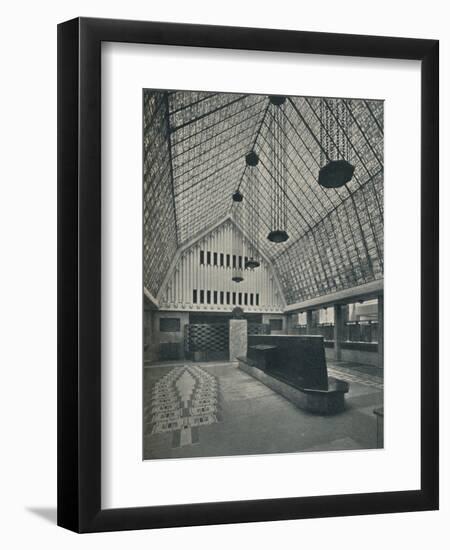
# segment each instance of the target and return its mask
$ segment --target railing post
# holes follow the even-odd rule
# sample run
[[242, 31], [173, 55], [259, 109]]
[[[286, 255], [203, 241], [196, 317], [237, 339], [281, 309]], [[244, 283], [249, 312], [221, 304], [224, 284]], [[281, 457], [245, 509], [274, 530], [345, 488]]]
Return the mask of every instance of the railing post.
[[380, 368], [384, 368], [384, 296], [379, 294], [378, 299], [378, 364]]
[[342, 355], [341, 350], [341, 343], [343, 338], [344, 332], [344, 315], [343, 306], [339, 304], [334, 304], [334, 329], [333, 333], [334, 339], [334, 352], [335, 360], [341, 360]]

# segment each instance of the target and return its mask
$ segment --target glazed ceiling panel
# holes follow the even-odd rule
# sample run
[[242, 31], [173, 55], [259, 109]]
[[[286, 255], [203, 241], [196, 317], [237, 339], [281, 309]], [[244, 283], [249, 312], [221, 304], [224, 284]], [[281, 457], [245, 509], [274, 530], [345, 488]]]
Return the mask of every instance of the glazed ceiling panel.
[[172, 188], [172, 169], [170, 159], [166, 95], [161, 92], [146, 92], [143, 99], [144, 103], [143, 169], [143, 243], [144, 269], [143, 275], [145, 287], [153, 296], [157, 295], [159, 289], [170, 266], [171, 261], [177, 250], [176, 228], [176, 218]]
[[178, 223], [177, 232], [180, 242], [184, 242], [206, 227], [227, 214], [230, 210], [232, 193], [243, 174], [244, 156], [252, 146], [263, 116], [266, 102], [264, 97], [239, 94], [194, 94], [190, 99], [191, 92], [178, 92], [170, 94], [170, 117], [173, 172], [173, 186]]
[[[370, 100], [342, 100], [299, 97], [288, 97], [283, 106], [283, 121], [282, 134], [275, 132], [276, 109], [267, 96], [202, 92], [145, 92], [149, 106], [144, 105], [144, 136], [146, 180], [153, 181], [156, 173], [163, 183], [164, 197], [171, 192], [165, 210], [161, 204], [154, 212], [165, 216], [164, 229], [157, 229], [169, 238], [167, 247], [170, 251], [190, 240], [228, 215], [236, 219], [247, 234], [255, 233], [254, 212], [258, 210], [257, 245], [272, 261], [281, 279], [288, 304], [382, 277], [383, 271], [383, 102]], [[283, 141], [283, 159], [288, 240], [284, 243], [272, 243], [266, 238], [270, 230], [275, 188], [273, 146], [281, 134]], [[339, 189], [328, 189], [317, 184], [318, 172], [324, 161], [324, 143], [336, 148], [339, 157], [347, 155], [347, 159], [355, 168], [352, 180]], [[245, 155], [252, 149], [259, 155], [259, 163], [254, 167], [246, 166]], [[244, 195], [243, 203], [233, 203], [231, 197], [236, 188]], [[323, 121], [330, 121], [342, 130], [337, 137]], [[151, 142], [156, 143], [156, 151], [151, 151]], [[159, 116], [152, 115], [157, 105]], [[345, 118], [345, 127], [340, 125]]]

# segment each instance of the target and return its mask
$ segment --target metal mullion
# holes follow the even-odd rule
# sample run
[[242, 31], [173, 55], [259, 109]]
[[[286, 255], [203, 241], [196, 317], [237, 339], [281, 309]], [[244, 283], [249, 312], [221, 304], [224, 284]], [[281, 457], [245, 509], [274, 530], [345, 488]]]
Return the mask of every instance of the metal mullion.
[[[251, 110], [257, 105], [263, 101], [261, 100], [256, 102], [250, 106], [245, 105], [242, 109], [236, 111], [232, 111], [231, 114], [216, 121], [212, 124], [206, 127], [203, 127], [197, 131], [192, 133], [187, 136], [180, 139], [174, 144], [177, 147], [181, 143], [185, 141], [193, 138], [199, 134], [201, 134], [213, 128], [219, 124], [222, 124], [231, 118], [239, 115], [245, 111]], [[174, 130], [174, 136], [176, 133]]]
[[[148, 181], [147, 182], [147, 183], [151, 183], [155, 178], [156, 177], [149, 178], [149, 170], [145, 168], [146, 160], [144, 160], [144, 180]], [[165, 177], [167, 171], [170, 167], [169, 163], [167, 162], [164, 167], [163, 171], [161, 173], [160, 171], [152, 172], [156, 175], [160, 176], [164, 175]]]
[[233, 100], [228, 103], [221, 105], [212, 110], [188, 121], [182, 124], [177, 126], [171, 127], [171, 131], [172, 133], [177, 131], [210, 116], [242, 100], [249, 96], [249, 94], [245, 94]]
[[380, 165], [380, 166], [384, 166], [382, 161], [378, 156], [378, 154], [374, 149], [372, 145], [368, 139], [365, 132], [364, 133], [359, 122], [354, 114], [352, 109], [349, 108], [347, 100], [343, 100], [345, 106], [356, 125], [361, 134], [375, 157]]
[[[217, 154], [220, 156], [223, 152], [227, 150], [224, 146], [229, 142], [235, 139], [237, 135], [233, 134], [231, 137], [217, 145], [203, 152], [197, 157], [195, 157], [184, 163], [181, 164], [183, 165], [195, 163], [195, 158], [200, 158], [212, 152], [219, 147], [222, 147], [221, 151]], [[194, 170], [203, 166], [208, 163], [214, 163], [213, 152], [207, 159], [202, 162], [196, 164], [181, 174], [177, 173], [176, 175], [176, 179], [181, 178], [188, 174]], [[247, 136], [245, 135], [248, 131], [249, 129], [239, 135], [244, 135], [246, 136], [240, 139], [234, 143], [233, 148], [247, 140], [248, 136]]]
[[[300, 235], [297, 240], [289, 244], [287, 248], [275, 256], [274, 259], [276, 259], [292, 247], [297, 242], [302, 238], [307, 235], [309, 231], [313, 231], [319, 224], [323, 223], [325, 219], [329, 217], [334, 213], [342, 206], [345, 210], [348, 222], [349, 218], [347, 211], [346, 204], [351, 195], [355, 193], [362, 188], [359, 188], [352, 191], [349, 195], [330, 211], [329, 211], [325, 217], [315, 223], [314, 226], [303, 235]], [[369, 184], [378, 174], [378, 173], [372, 177], [367, 179], [363, 186], [363, 187]], [[357, 251], [356, 241], [354, 239], [353, 232], [351, 232], [354, 245]], [[341, 227], [341, 231], [344, 236], [342, 228], [341, 221], [338, 216], [338, 220]]]
[[[269, 109], [270, 103], [271, 102], [267, 101], [267, 104], [264, 110], [258, 127], [254, 129], [254, 136], [252, 146], [250, 150], [252, 151], [255, 149], [259, 135], [261, 134], [261, 130], [268, 111]], [[239, 191], [241, 187], [242, 182], [244, 178], [245, 173], [247, 169], [248, 164], [245, 164], [239, 183], [237, 189]], [[258, 114], [261, 115], [260, 111]]]
[[[239, 120], [237, 123], [230, 126], [225, 126], [225, 128], [219, 132], [205, 139], [194, 144], [193, 146], [176, 153], [174, 156], [174, 160], [178, 157], [186, 154], [198, 147], [202, 146], [209, 141], [215, 139], [219, 136], [236, 128], [241, 125], [245, 124], [248, 121], [260, 115], [260, 112], [257, 112], [244, 119]], [[177, 148], [180, 142], [176, 142], [175, 147]]]
[[[322, 152], [327, 160], [330, 160], [329, 156], [315, 135], [310, 126], [306, 121], [302, 114], [300, 112], [296, 104], [295, 104], [290, 97], [289, 100], [294, 109], [295, 112], [311, 135], [314, 141], [318, 144], [319, 148]], [[315, 116], [321, 125], [320, 120], [308, 101], [308, 98], [303, 98], [311, 111]], [[338, 193], [336, 189], [332, 189], [340, 202], [344, 201], [343, 200], [339, 193]], [[322, 189], [322, 193], [327, 196], [326, 190]], [[316, 161], [318, 167], [320, 168], [320, 164]]]
[[373, 188], [373, 193], [377, 204], [377, 208], [380, 213], [381, 217], [384, 219], [384, 208], [381, 207], [380, 204], [377, 191], [375, 185], [375, 178], [378, 176], [374, 176], [371, 180]]
[[[290, 186], [288, 181], [286, 181], [287, 186], [290, 192], [294, 194], [294, 191], [291, 186]], [[287, 197], [288, 201], [291, 203], [294, 208], [296, 208], [296, 207], [290, 198], [286, 193], [284, 193]], [[272, 160], [269, 157], [269, 155], [265, 155], [269, 160], [271, 167], [275, 168], [273, 166]], [[287, 171], [290, 177], [294, 182], [295, 180], [289, 169]], [[303, 196], [304, 196], [309, 199], [308, 200], [311, 205], [312, 205], [312, 203], [309, 197], [303, 192], [302, 191]], [[308, 213], [313, 223], [317, 222], [316, 221], [312, 215]], [[270, 143], [264, 135], [263, 138], [266, 142], [269, 147]], [[320, 217], [321, 214], [315, 208], [316, 213]], [[307, 222], [308, 227], [311, 227], [311, 223]], [[266, 166], [266, 170], [270, 173], [267, 168]], [[276, 139], [274, 135], [274, 139]], [[299, 212], [297, 208], [298, 214]], [[260, 160], [262, 157], [261, 155]]]
[[[345, 186], [354, 206], [355, 214], [360, 230], [363, 244], [366, 254], [368, 263], [371, 268], [373, 274], [372, 262], [368, 250], [367, 244], [364, 233], [362, 229], [361, 221], [358, 212], [354, 203], [354, 198], [349, 189], [347, 185]], [[339, 122], [335, 116], [333, 112], [329, 107], [329, 106], [325, 97], [324, 100], [325, 104], [330, 112], [336, 120], [341, 127]], [[337, 151], [339, 150], [335, 142], [333, 137], [327, 132], [331, 140]], [[359, 158], [359, 153], [355, 149], [350, 139], [350, 142], [352, 146]], [[359, 184], [359, 188], [363, 187], [362, 186], [355, 174], [355, 178]], [[370, 177], [373, 175], [366, 169]], [[308, 99], [309, 98], [305, 98], [309, 106]], [[311, 111], [314, 112], [312, 108], [310, 107]], [[349, 110], [350, 114], [352, 112]]]
[[[347, 100], [342, 100], [345, 106], [352, 119], [355, 123], [359, 131], [369, 148], [381, 167], [383, 167], [383, 162], [378, 156], [377, 152], [373, 148], [365, 133], [362, 129], [359, 123], [352, 110], [349, 106]], [[368, 172], [365, 162], [361, 157], [358, 151], [354, 146], [346, 131], [336, 117], [335, 118], [345, 135], [358, 157], [358, 158]]]
[[200, 180], [195, 182], [191, 185], [187, 187], [175, 194], [175, 196], [179, 196], [179, 195], [188, 191], [197, 186], [204, 181], [218, 173], [222, 171], [226, 168], [235, 163], [236, 163], [239, 158], [239, 157], [235, 156], [237, 157], [235, 158], [225, 165], [220, 168], [209, 174], [205, 177]]
[[[305, 247], [305, 262], [308, 266], [308, 270], [311, 274], [311, 278], [310, 279], [314, 281], [315, 287], [317, 290], [317, 294], [318, 294], [320, 290], [320, 286], [319, 282], [316, 277], [315, 268], [315, 263], [312, 259], [311, 254], [311, 246], [307, 246], [309, 247]], [[306, 237], [307, 241], [309, 241], [308, 244], [310, 243], [309, 238], [310, 237]]]
[[150, 120], [146, 122], [145, 119], [145, 114], [144, 117], [144, 135], [148, 133], [150, 129], [153, 125], [153, 123], [156, 117], [160, 112], [160, 110], [164, 103], [164, 94], [161, 93], [161, 97], [158, 103], [155, 102], [156, 106]]
[[[184, 194], [185, 190], [183, 190], [176, 194], [178, 195], [175, 196], [179, 197]], [[229, 169], [224, 176], [225, 176], [230, 173]], [[207, 189], [204, 191], [208, 191], [211, 186], [210, 184]], [[209, 176], [203, 180], [204, 181], [209, 179]], [[215, 181], [214, 183], [213, 181], [214, 185], [216, 185]], [[231, 189], [231, 184], [230, 187]], [[193, 196], [192, 194], [191, 197]], [[213, 173], [212, 175], [214, 175]], [[179, 198], [178, 200], [180, 200]]]
[[173, 172], [172, 151], [172, 146], [170, 130], [169, 107], [169, 100], [167, 92], [164, 95], [165, 99], [166, 109], [165, 115], [166, 123], [166, 134], [168, 153], [170, 170], [169, 185], [172, 202], [174, 211], [175, 231], [176, 242], [178, 246], [177, 215], [175, 201], [175, 197], [174, 176]]
[[[211, 93], [211, 94], [205, 97], [201, 97], [201, 98], [196, 100], [191, 103], [184, 105], [173, 110], [168, 113], [171, 117], [176, 114], [186, 109], [191, 108], [196, 105], [204, 101], [212, 98], [220, 94], [216, 93]], [[171, 102], [176, 102], [176, 97], [173, 99], [171, 99]]]
[[[381, 255], [379, 246], [378, 241], [372, 220], [370, 212], [370, 208], [368, 207], [366, 195], [365, 195], [364, 191], [360, 188], [360, 189], [363, 199], [369, 222], [370, 227], [375, 243], [377, 251], [378, 258], [380, 261]], [[373, 271], [373, 266], [372, 268], [372, 273]]]
[[[362, 165], [366, 171], [369, 177], [373, 177], [371, 173], [368, 169], [364, 161], [360, 157], [359, 153], [356, 149], [352, 141], [345, 132], [344, 132], [352, 148], [355, 152], [359, 159]], [[343, 128], [332, 110], [329, 106], [325, 97], [324, 99], [325, 105], [329, 112], [333, 117], [341, 128]], [[326, 134], [335, 148], [339, 152], [339, 148], [332, 135], [324, 128]], [[315, 115], [320, 125], [321, 122], [314, 110], [309, 102], [308, 98], [304, 98], [311, 112]], [[361, 181], [358, 175], [354, 172], [354, 178], [360, 187], [361, 185]], [[346, 183], [345, 187], [348, 191], [348, 187]], [[338, 190], [334, 189], [335, 193]], [[310, 131], [312, 130], [308, 127]]]
[[[202, 181], [198, 183], [205, 183], [206, 187], [203, 191], [202, 189], [202, 194], [209, 192], [211, 186], [217, 185], [217, 181], [213, 178], [216, 176], [216, 172], [215, 172], [202, 179]], [[220, 175], [225, 179], [232, 179], [236, 171], [236, 168], [234, 171], [229, 169], [229, 167], [236, 163], [236, 161], [234, 161], [228, 165], [223, 167], [223, 169], [228, 168], [224, 174]], [[192, 190], [192, 188], [197, 186], [197, 185], [197, 182], [192, 185], [190, 189], [186, 188], [181, 188], [183, 189], [177, 191], [176, 198], [180, 197], [185, 194], [186, 191]], [[187, 196], [194, 197], [198, 197], [198, 194], [195, 188], [194, 192]], [[193, 198], [192, 198], [189, 200], [198, 200]]]
[[[303, 215], [298, 209], [294, 203], [293, 204], [291, 200], [288, 195], [287, 198], [288, 199], [290, 203], [296, 211], [299, 216], [303, 219], [309, 229], [311, 227], [309, 223], [306, 220]], [[265, 169], [268, 174], [270, 174], [270, 172], [262, 159], [262, 157], [260, 157], [260, 162]], [[280, 188], [285, 195], [287, 195], [285, 191], [280, 187]], [[261, 175], [262, 175], [262, 171], [260, 170]], [[269, 183], [269, 187], [270, 189], [270, 185]]]
[[375, 123], [380, 131], [383, 137], [384, 135], [384, 130], [382, 126], [380, 124], [377, 118], [373, 112], [371, 107], [370, 106], [370, 102], [364, 99], [363, 101], [366, 107], [370, 113]]
[[231, 102], [239, 99], [245, 94], [232, 93], [226, 94], [218, 94], [218, 98], [210, 100], [206, 100], [192, 107], [186, 106], [183, 110], [176, 113], [171, 117], [171, 121], [174, 127], [178, 127], [184, 124], [190, 124], [192, 120], [194, 122], [201, 117], [207, 116], [211, 113], [214, 115], [216, 109], [220, 110], [222, 107], [226, 107]]
[[321, 250], [318, 243], [316, 233], [314, 230], [311, 234], [313, 239], [314, 245], [317, 251], [324, 275], [328, 288], [331, 289], [335, 287], [335, 285], [330, 285], [329, 280], [333, 279], [332, 278], [332, 271], [330, 262], [327, 255], [325, 256], [327, 261], [330, 273], [330, 279], [327, 275], [327, 271], [325, 268], [324, 259], [322, 253], [321, 255]]
[[[308, 145], [297, 131], [296, 127], [292, 123], [289, 117], [286, 118], [294, 131], [295, 135], [301, 142], [305, 148], [313, 162], [320, 168], [320, 165]], [[298, 157], [303, 163], [312, 177], [314, 182], [317, 178], [298, 151], [297, 152], [297, 148], [290, 138], [289, 138], [292, 146], [296, 153]], [[336, 206], [327, 193], [322, 192], [322, 196], [326, 198], [327, 203], [333, 208]], [[323, 205], [324, 209], [327, 210], [326, 206], [320, 199], [318, 194], [314, 191], [312, 185], [311, 188], [313, 191], [314, 195], [321, 205]], [[341, 202], [340, 196], [337, 195], [339, 203]], [[305, 177], [305, 181], [307, 182]]]
[[[349, 251], [347, 247], [344, 232], [339, 214], [338, 214], [337, 210], [330, 215], [329, 219], [335, 235], [337, 247], [338, 247], [340, 255], [343, 261], [341, 266], [345, 267], [348, 263], [349, 268], [353, 271], [353, 267]], [[342, 239], [339, 239], [333, 221], [333, 214], [336, 217], [342, 237]], [[347, 257], [347, 263], [345, 260], [341, 250], [341, 246], [343, 249]], [[343, 208], [342, 202], [340, 206]], [[356, 281], [354, 277], [355, 283]]]
[[[300, 176], [309, 188], [309, 183], [301, 172], [301, 171], [297, 169], [296, 165], [286, 151], [286, 154], [290, 161], [290, 164], [296, 169], [296, 173]], [[309, 196], [306, 192], [302, 190], [302, 194], [306, 197], [313, 208], [319, 217], [324, 215], [318, 211], [313, 202]], [[315, 197], [319, 202], [322, 208], [327, 212], [326, 206], [318, 199], [317, 195], [313, 192]], [[286, 135], [287, 139], [294, 150], [296, 150], [294, 145], [288, 136]], [[293, 181], [296, 179], [288, 169], [288, 172]], [[312, 215], [311, 217], [314, 222], [316, 221]], [[267, 127], [269, 132], [271, 132], [270, 128]], [[291, 186], [289, 190], [293, 191]], [[332, 207], [334, 205], [331, 203]], [[299, 158], [301, 158], [299, 154]], [[276, 140], [275, 136], [274, 137]]]
[[[338, 268], [339, 264], [336, 257], [335, 252], [335, 248], [330, 240], [327, 232], [327, 238], [326, 236], [328, 246], [329, 246], [331, 253], [331, 255], [335, 264], [335, 268], [336, 274], [339, 274], [339, 270]], [[326, 251], [325, 237], [321, 234], [321, 240], [324, 247], [325, 245], [325, 250], [324, 250], [327, 258], [328, 258], [328, 254]], [[325, 227], [325, 221], [321, 224], [321, 228], [323, 229], [322, 233], [325, 233], [324, 229]], [[333, 226], [332, 229], [335, 240], [336, 239], [336, 235], [334, 231], [334, 230]], [[328, 263], [330, 267], [330, 270], [333, 271], [331, 268], [331, 264], [329, 260], [328, 259]], [[330, 219], [329, 222], [332, 227], [331, 220]], [[339, 249], [339, 253], [341, 257], [341, 259], [343, 259], [341, 255]], [[334, 277], [333, 273], [331, 277]], [[334, 286], [337, 287], [336, 283]]]
[[[266, 248], [261, 238], [261, 236], [267, 237], [267, 235], [265, 235], [261, 229], [261, 226], [266, 228], [268, 233], [269, 232], [271, 228], [270, 227], [266, 222], [264, 217], [259, 216], [259, 221], [260, 225], [259, 236], [260, 245]], [[260, 206], [259, 210], [260, 214], [262, 210], [266, 215], [266, 218], [268, 218], [269, 209], [268, 208], [266, 202], [259, 203], [263, 205], [261, 206]]]

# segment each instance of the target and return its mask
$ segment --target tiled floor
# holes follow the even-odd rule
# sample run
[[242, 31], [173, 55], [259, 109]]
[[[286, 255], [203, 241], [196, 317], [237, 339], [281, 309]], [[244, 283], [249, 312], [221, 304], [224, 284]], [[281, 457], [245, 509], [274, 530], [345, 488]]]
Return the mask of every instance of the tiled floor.
[[329, 365], [329, 375], [350, 381], [350, 390], [346, 397], [346, 411], [331, 417], [315, 415], [300, 410], [288, 401], [258, 381], [240, 370], [233, 363], [195, 363], [183, 362], [174, 364], [146, 366], [144, 370], [144, 459], [216, 456], [287, 452], [376, 448], [376, 420], [372, 409], [383, 404], [382, 379], [376, 374], [370, 374], [343, 363]]
[[355, 363], [348, 363], [341, 361], [328, 361], [327, 367], [329, 376], [342, 379], [351, 383], [354, 382], [373, 387], [382, 391], [384, 385], [382, 368], [372, 367]]

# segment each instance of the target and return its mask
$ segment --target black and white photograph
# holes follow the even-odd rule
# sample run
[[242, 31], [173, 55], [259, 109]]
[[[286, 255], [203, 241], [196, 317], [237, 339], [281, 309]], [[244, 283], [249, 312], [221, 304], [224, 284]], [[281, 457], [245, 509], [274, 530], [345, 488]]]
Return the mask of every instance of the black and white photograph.
[[143, 460], [159, 459], [378, 449], [384, 448], [384, 388], [384, 98], [315, 97], [152, 89], [142, 90], [143, 191]]

